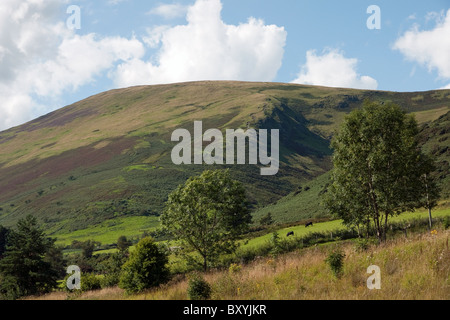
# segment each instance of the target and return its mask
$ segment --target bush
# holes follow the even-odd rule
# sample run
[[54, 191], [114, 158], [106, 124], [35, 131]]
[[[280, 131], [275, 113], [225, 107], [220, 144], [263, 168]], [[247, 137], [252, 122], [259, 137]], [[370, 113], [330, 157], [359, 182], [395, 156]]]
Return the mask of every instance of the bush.
[[339, 249], [337, 249], [329, 253], [328, 258], [327, 256], [326, 261], [330, 267], [334, 275], [338, 278], [341, 276], [343, 267], [343, 259], [345, 258], [345, 254]]
[[101, 278], [101, 287], [104, 288], [108, 288], [113, 287], [119, 284], [119, 277], [117, 274], [111, 273], [113, 274], [105, 274], [104, 277]]
[[448, 229], [450, 225], [450, 216], [446, 216], [443, 221], [443, 225], [444, 229]]
[[354, 245], [357, 252], [360, 252], [367, 251], [367, 250], [369, 247], [369, 240], [366, 238], [358, 238], [354, 240]]
[[268, 226], [273, 224], [274, 222], [274, 220], [273, 220], [271, 212], [268, 212], [267, 215], [266, 215], [260, 219], [260, 225], [263, 226]]
[[58, 288], [59, 289], [70, 293], [83, 292], [95, 290], [98, 290], [102, 288], [102, 281], [103, 279], [96, 275], [92, 273], [82, 273], [80, 279], [80, 284], [81, 286], [80, 290], [74, 289], [70, 289], [67, 287], [67, 283], [68, 279], [73, 275], [71, 274], [67, 274], [64, 279], [59, 283]]
[[229, 273], [232, 274], [239, 273], [241, 270], [242, 269], [240, 265], [234, 263], [230, 265], [229, 269]]
[[211, 287], [207, 281], [203, 279], [200, 275], [196, 274], [194, 274], [192, 278], [189, 280], [188, 287], [188, 295], [190, 300], [208, 300], [211, 296]]
[[169, 278], [169, 270], [166, 265], [169, 262], [166, 254], [160, 250], [152, 238], [146, 237], [138, 243], [134, 251], [132, 251], [129, 258], [125, 264], [123, 265], [119, 285], [122, 289], [125, 289], [127, 293], [137, 293], [149, 288], [156, 287], [163, 283], [167, 282]]
[[94, 274], [90, 273], [83, 273], [81, 276], [81, 291], [85, 292], [88, 291], [97, 290], [101, 289], [101, 281], [99, 277]]

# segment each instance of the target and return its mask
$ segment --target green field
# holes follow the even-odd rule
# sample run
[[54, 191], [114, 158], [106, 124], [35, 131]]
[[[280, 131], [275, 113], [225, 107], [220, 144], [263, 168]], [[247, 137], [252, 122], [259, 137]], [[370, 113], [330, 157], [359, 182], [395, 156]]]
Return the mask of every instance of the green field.
[[[212, 300], [344, 300], [448, 300], [448, 285], [449, 259], [448, 242], [449, 230], [442, 224], [436, 224], [436, 232], [432, 233], [422, 230], [409, 233], [406, 239], [401, 233], [389, 239], [380, 246], [374, 243], [360, 249], [354, 241], [342, 241], [320, 245], [284, 253], [276, 257], [271, 256], [261, 257], [247, 264], [238, 263], [231, 268], [215, 269], [201, 275], [212, 287]], [[62, 291], [56, 291], [40, 297], [28, 297], [27, 300], [65, 300], [69, 299], [94, 300], [188, 300], [189, 276], [177, 278], [165, 285], [136, 294], [129, 295], [122, 289], [115, 287], [83, 292], [75, 295]], [[379, 266], [382, 276], [382, 290], [368, 290], [367, 285], [368, 274], [367, 269], [369, 265]], [[344, 253], [342, 273], [336, 278], [327, 262], [327, 256], [337, 248]], [[340, 226], [339, 220], [316, 224], [310, 231], [330, 231]], [[414, 213], [408, 213], [392, 219], [396, 222], [419, 218], [427, 218], [427, 212], [419, 211]], [[171, 269], [184, 270], [183, 261], [171, 255]], [[434, 218], [450, 216], [450, 208], [441, 208], [433, 212]], [[267, 235], [255, 239], [245, 247], [261, 245], [267, 240]], [[278, 231], [294, 230], [301, 233], [303, 225]]]
[[[306, 228], [302, 225], [286, 228], [276, 230], [279, 234], [280, 238], [284, 238], [288, 232], [293, 231], [295, 237], [301, 237], [314, 232], [332, 232], [335, 230], [343, 229], [347, 228], [343, 225], [341, 220], [334, 220], [332, 221], [316, 223], [311, 227]], [[399, 222], [428, 217], [428, 211], [421, 210], [411, 213], [405, 213], [398, 216], [394, 217], [389, 220], [391, 222]], [[251, 248], [255, 248], [265, 243], [269, 242], [272, 236], [272, 233], [268, 233], [268, 234], [258, 237], [249, 240], [246, 244], [242, 244], [240, 248], [242, 250]], [[442, 217], [450, 215], [450, 208], [446, 208], [444, 209], [439, 209], [432, 211], [432, 217]]]
[[[137, 238], [141, 236], [145, 232], [150, 232], [155, 230], [159, 225], [159, 218], [151, 216], [149, 217], [144, 217], [122, 217], [112, 220], [104, 221], [98, 225], [87, 228], [88, 229], [79, 230], [67, 233], [59, 233], [56, 235], [57, 241], [56, 243], [60, 245], [67, 245], [71, 244], [73, 240], [81, 241], [94, 240], [99, 242], [102, 244], [112, 244], [116, 243], [118, 238], [123, 235], [130, 239]], [[51, 231], [46, 233], [53, 237]]]
[[[131, 239], [140, 237], [144, 231], [149, 232], [154, 231], [159, 225], [159, 220], [155, 217], [130, 217], [128, 218], [121, 218], [113, 221], [115, 224], [105, 222], [98, 226], [68, 234], [63, 234], [57, 238], [57, 243], [63, 245], [68, 245], [74, 240], [84, 241], [89, 240], [99, 241], [103, 244], [112, 244], [116, 243], [119, 236], [124, 235]], [[286, 239], [295, 239], [295, 237], [300, 237], [313, 233], [331, 232], [342, 229], [346, 229], [341, 220], [330, 221], [314, 223], [313, 226], [306, 228], [303, 224], [290, 227], [282, 228], [273, 227], [273, 231], [268, 231], [268, 233], [254, 238], [251, 234], [246, 240], [241, 240], [239, 250], [248, 250], [255, 249], [270, 242], [274, 230], [278, 233], [281, 239], [286, 238], [286, 234], [292, 230], [294, 233], [294, 237]], [[389, 222], [399, 222], [417, 219], [426, 219], [429, 212], [422, 209], [412, 213], [405, 213], [390, 219]], [[450, 216], [450, 208], [440, 208], [432, 211], [433, 218], [441, 218], [446, 216]], [[106, 250], [98, 250], [96, 254], [116, 252], [115, 248]], [[185, 263], [178, 258], [171, 257], [171, 264]]]

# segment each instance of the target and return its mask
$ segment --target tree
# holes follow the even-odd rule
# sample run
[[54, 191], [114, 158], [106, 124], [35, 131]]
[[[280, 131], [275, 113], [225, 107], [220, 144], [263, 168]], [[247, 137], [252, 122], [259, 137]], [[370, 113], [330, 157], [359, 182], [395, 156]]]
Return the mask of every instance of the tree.
[[260, 220], [260, 225], [263, 226], [268, 226], [273, 224], [274, 222], [271, 212], [268, 212], [267, 215], [263, 216]]
[[420, 178], [422, 183], [421, 185], [422, 187], [422, 197], [419, 202], [421, 206], [428, 210], [429, 221], [429, 225], [430, 231], [433, 225], [432, 214], [432, 210], [437, 204], [440, 197], [441, 188], [439, 187], [433, 174], [436, 169], [434, 161], [431, 157], [426, 155], [422, 155], [421, 159], [420, 166], [424, 172]]
[[0, 224], [0, 259], [2, 258], [4, 253], [6, 250], [6, 243], [7, 239], [10, 229], [2, 226]]
[[369, 228], [369, 221], [373, 222], [377, 237], [380, 241], [385, 240], [388, 220], [390, 216], [396, 215], [406, 211], [411, 211], [423, 205], [423, 176], [431, 173], [430, 159], [426, 160], [419, 147], [417, 139], [418, 129], [417, 124], [413, 116], [409, 116], [393, 103], [382, 104], [366, 101], [361, 110], [355, 110], [348, 115], [340, 131], [333, 139], [332, 146], [334, 150], [333, 161], [332, 183], [325, 204], [331, 212], [342, 218], [347, 225], [359, 226], [366, 224]]
[[131, 242], [128, 240], [127, 240], [126, 236], [120, 236], [117, 241], [117, 247], [120, 252], [124, 252], [128, 250], [129, 246], [131, 246]]
[[148, 237], [139, 241], [135, 249], [130, 254], [129, 258], [123, 266], [119, 286], [124, 289], [129, 293], [133, 293], [140, 292], [146, 289], [157, 286], [166, 282], [169, 278], [170, 273], [166, 265], [168, 262], [168, 257], [164, 252], [160, 250], [152, 238]]
[[55, 243], [56, 239], [49, 239], [49, 247], [45, 255], [44, 260], [45, 262], [49, 263], [50, 267], [56, 272], [59, 277], [60, 278], [64, 278], [66, 274], [66, 270], [65, 266], [67, 266], [67, 262], [64, 257], [63, 252], [64, 247], [60, 246], [56, 246]]
[[30, 215], [23, 219], [18, 221], [17, 226], [17, 231], [11, 229], [8, 239], [7, 248], [3, 258], [0, 262], [0, 270], [3, 280], [0, 286], [0, 294], [10, 298], [15, 299], [21, 296], [39, 294], [49, 292], [52, 288], [56, 287], [56, 281], [58, 277], [58, 271], [53, 268], [51, 263], [46, 260], [46, 254], [54, 247], [54, 240], [46, 237], [43, 232], [37, 226], [37, 219]]
[[127, 260], [129, 255], [128, 250], [123, 251], [119, 251], [109, 254], [109, 258], [99, 263], [99, 268], [104, 275], [102, 279], [102, 287], [111, 287], [115, 286], [119, 284], [123, 266]]
[[92, 258], [95, 247], [101, 243], [95, 241], [89, 240], [85, 241], [80, 243], [80, 247], [82, 250], [82, 257], [86, 259]]
[[232, 179], [228, 170], [219, 170], [213, 171], [207, 170], [199, 176], [191, 177], [184, 185], [180, 185], [174, 192], [169, 195], [165, 210], [161, 218], [162, 225], [175, 239], [180, 241], [182, 246], [185, 250], [197, 252], [201, 256], [203, 269], [207, 270], [209, 264], [215, 260], [221, 253], [233, 253], [237, 247], [236, 240], [238, 236], [248, 229], [251, 221], [245, 190], [241, 183]]

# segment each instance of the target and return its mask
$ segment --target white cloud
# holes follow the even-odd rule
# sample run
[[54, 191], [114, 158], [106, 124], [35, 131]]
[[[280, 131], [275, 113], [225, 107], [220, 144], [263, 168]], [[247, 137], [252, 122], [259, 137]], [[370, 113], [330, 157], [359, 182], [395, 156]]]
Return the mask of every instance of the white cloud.
[[158, 47], [158, 52], [148, 61], [136, 59], [125, 62], [118, 66], [115, 76], [115, 80], [118, 86], [127, 86], [145, 84], [165, 83], [200, 80], [247, 80], [270, 81], [274, 79], [281, 65], [287, 33], [284, 28], [273, 25], [265, 25], [262, 20], [251, 18], [245, 23], [237, 25], [226, 25], [221, 18], [222, 5], [220, 0], [197, 0], [195, 4], [189, 7], [186, 16], [187, 24], [170, 27], [162, 27], [150, 29], [149, 34], [144, 40], [151, 48]]
[[100, 38], [93, 34], [81, 36], [68, 29], [59, 14], [63, 1], [54, 0], [40, 1], [33, 0], [21, 1], [3, 0], [0, 6], [0, 129], [5, 129], [31, 119], [57, 107], [62, 95], [69, 90], [74, 90], [93, 81], [96, 76], [109, 69], [118, 61], [138, 58], [144, 54], [144, 45], [136, 39], [128, 39], [117, 37]]
[[407, 60], [415, 62], [427, 67], [430, 72], [436, 70], [440, 79], [450, 79], [450, 10], [445, 14], [428, 13], [427, 18], [437, 20], [434, 29], [426, 31], [420, 31], [418, 26], [416, 25], [410, 30], [404, 33], [401, 37], [397, 39], [393, 47], [394, 49], [399, 51], [404, 55]]
[[220, 0], [197, 0], [195, 4], [189, 7], [186, 16], [187, 24], [175, 26], [158, 26], [148, 29], [147, 35], [141, 38], [103, 37], [96, 34], [80, 35], [66, 27], [64, 17], [60, 15], [68, 1], [62, 0], [2, 0], [0, 7], [0, 130], [17, 125], [62, 106], [61, 101], [65, 94], [76, 90], [106, 76], [110, 77], [118, 86], [164, 83], [199, 80], [247, 80], [272, 81], [281, 65], [286, 37], [284, 28], [273, 25], [265, 25], [263, 21], [251, 18], [245, 23], [237, 25], [228, 25], [223, 22], [220, 15], [222, 6]]
[[293, 82], [294, 83], [335, 87], [340, 87], [362, 89], [377, 89], [378, 85], [376, 80], [368, 76], [362, 76], [357, 73], [356, 68], [359, 60], [352, 58], [345, 58], [343, 54], [337, 50], [325, 50], [322, 55], [318, 55], [314, 50], [307, 51], [306, 64], [301, 67], [301, 70], [298, 76]]
[[162, 17], [165, 19], [170, 19], [179, 18], [185, 16], [187, 12], [188, 8], [189, 7], [184, 5], [178, 4], [162, 4], [150, 11], [149, 14], [153, 15], [157, 15]]

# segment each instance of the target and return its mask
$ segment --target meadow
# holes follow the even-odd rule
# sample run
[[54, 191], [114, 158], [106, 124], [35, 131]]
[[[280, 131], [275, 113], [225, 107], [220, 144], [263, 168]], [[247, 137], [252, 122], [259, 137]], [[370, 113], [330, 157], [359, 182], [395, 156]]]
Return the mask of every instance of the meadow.
[[[341, 220], [333, 220], [331, 221], [315, 223], [311, 226], [306, 228], [302, 223], [296, 226], [288, 227], [276, 230], [276, 231], [281, 237], [285, 238], [288, 232], [294, 232], [294, 237], [292, 238], [305, 236], [309, 233], [331, 232], [346, 229]], [[423, 210], [419, 210], [415, 212], [405, 213], [390, 219], [390, 223], [405, 222], [411, 220], [424, 218], [428, 218], [428, 212]], [[270, 241], [273, 233], [268, 233], [268, 234], [251, 239], [241, 246], [242, 249], [250, 248], [254, 248]], [[432, 211], [432, 218], [441, 218], [450, 215], [450, 208], [445, 208]]]
[[[450, 270], [450, 251], [448, 247], [449, 230], [439, 226], [431, 233], [427, 231], [412, 233], [408, 237], [398, 236], [381, 245], [370, 245], [363, 249], [353, 240], [318, 245], [273, 257], [262, 257], [248, 264], [232, 265], [229, 269], [213, 270], [202, 275], [212, 288], [212, 300], [386, 300], [408, 300], [412, 299], [429, 300], [448, 300], [450, 296], [449, 274]], [[188, 300], [187, 293], [189, 274], [177, 276], [165, 285], [134, 295], [127, 295], [117, 287], [104, 289], [77, 294], [69, 294], [62, 292], [56, 292], [40, 297], [27, 299], [50, 300], [77, 299], [82, 300]], [[331, 251], [337, 248], [344, 252], [343, 271], [339, 278], [334, 275], [325, 260]], [[366, 285], [368, 277], [367, 268], [371, 265], [379, 266], [381, 274], [381, 290], [369, 290]]]

